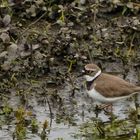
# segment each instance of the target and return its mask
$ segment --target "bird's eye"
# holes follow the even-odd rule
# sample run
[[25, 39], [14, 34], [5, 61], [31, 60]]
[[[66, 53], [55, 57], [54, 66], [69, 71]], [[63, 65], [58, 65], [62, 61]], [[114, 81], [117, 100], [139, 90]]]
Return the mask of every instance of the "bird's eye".
[[86, 70], [87, 75], [88, 74], [91, 74], [92, 72], [93, 71]]

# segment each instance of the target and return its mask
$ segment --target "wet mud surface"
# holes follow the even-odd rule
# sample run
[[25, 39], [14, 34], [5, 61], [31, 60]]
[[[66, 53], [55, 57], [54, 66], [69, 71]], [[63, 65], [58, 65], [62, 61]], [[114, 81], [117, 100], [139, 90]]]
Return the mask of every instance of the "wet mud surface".
[[97, 1], [89, 0], [35, 0], [37, 1], [29, 0], [3, 0], [0, 3], [0, 139], [5, 140], [95, 140], [119, 140], [140, 140], [140, 99], [139, 95], [126, 100], [119, 101], [113, 105], [113, 112], [97, 107], [98, 103], [92, 100], [87, 94], [85, 88], [85, 80], [82, 75], [82, 70], [87, 63], [96, 63], [103, 71], [120, 77], [133, 84], [140, 85], [140, 5], [138, 0], [130, 1], [121, 1], [117, 0], [109, 1], [101, 0]]
[[[64, 83], [63, 86], [56, 87], [42, 88], [44, 86], [44, 82], [49, 78], [46, 78], [38, 80], [22, 82], [18, 85], [18, 89], [11, 89], [11, 94], [9, 97], [9, 99], [3, 99], [4, 103], [6, 101], [7, 110], [10, 109], [15, 109], [9, 112], [8, 116], [6, 116], [6, 107], [3, 107], [1, 117], [1, 126], [0, 135], [1, 139], [6, 140], [11, 140], [14, 136], [15, 129], [17, 124], [20, 119], [16, 116], [16, 112], [19, 112], [20, 118], [23, 114], [23, 118], [27, 121], [26, 132], [26, 139], [32, 139], [37, 140], [41, 139], [41, 135], [43, 128], [43, 123], [47, 120], [47, 126], [45, 130], [46, 139], [48, 138], [49, 140], [62, 139], [74, 140], [78, 139], [89, 140], [94, 138], [97, 139], [115, 139], [119, 138], [128, 139], [133, 139], [136, 135], [136, 131], [138, 123], [138, 116], [136, 108], [136, 99], [139, 99], [139, 95], [137, 98], [133, 97], [129, 99], [119, 101], [113, 104], [113, 112], [108, 111], [110, 110], [98, 109], [96, 105], [101, 105], [100, 104], [91, 99], [87, 94], [84, 85], [85, 78], [81, 77], [77, 77], [74, 82], [76, 87], [79, 87], [73, 92], [73, 87], [67, 82]], [[35, 120], [38, 128], [36, 133], [33, 133], [31, 121]], [[137, 84], [137, 80], [132, 78], [132, 72], [128, 75], [130, 81], [134, 79]], [[29, 115], [25, 115], [27, 111]], [[118, 66], [115, 67], [118, 69]], [[22, 92], [19, 94], [18, 92]]]

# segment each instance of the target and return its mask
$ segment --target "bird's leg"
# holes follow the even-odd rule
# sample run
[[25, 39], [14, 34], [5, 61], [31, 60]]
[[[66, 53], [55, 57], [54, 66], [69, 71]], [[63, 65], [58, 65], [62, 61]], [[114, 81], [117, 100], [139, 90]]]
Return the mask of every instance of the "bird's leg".
[[104, 105], [100, 105], [99, 108], [102, 109], [107, 112], [109, 111], [112, 112], [113, 111], [113, 107], [112, 104], [102, 104]]
[[95, 114], [98, 119], [98, 116], [101, 111], [101, 110], [98, 105], [96, 105], [95, 110]]

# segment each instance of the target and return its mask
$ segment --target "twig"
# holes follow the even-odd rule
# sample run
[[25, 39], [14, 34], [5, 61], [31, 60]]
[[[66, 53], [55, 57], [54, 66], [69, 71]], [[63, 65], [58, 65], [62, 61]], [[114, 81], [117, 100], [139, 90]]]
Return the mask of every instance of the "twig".
[[28, 31], [31, 26], [35, 24], [45, 16], [48, 12], [47, 10], [44, 14], [43, 14], [36, 20], [30, 24], [28, 26], [21, 34], [22, 35], [19, 35], [20, 38]]
[[30, 47], [31, 46], [30, 50], [31, 54], [30, 56], [31, 60], [31, 67], [33, 64], [33, 47], [31, 43]]
[[68, 73], [68, 76], [70, 80], [71, 86], [72, 84], [73, 89], [77, 89], [77, 88], [74, 83], [72, 78], [71, 73]]
[[[53, 114], [52, 111], [50, 103], [48, 97], [47, 96], [45, 97], [49, 108], [50, 116], [50, 128], [52, 125], [52, 117], [53, 119], [52, 114]], [[44, 92], [45, 94], [47, 92], [45, 88], [43, 86]]]
[[129, 49], [127, 53], [127, 58], [129, 56], [132, 50], [133, 44], [133, 43], [135, 36], [136, 33], [134, 31], [134, 33], [131, 40]]
[[93, 63], [93, 61], [91, 53], [89, 50], [89, 46], [87, 44], [86, 47], [89, 57], [91, 63]]
[[52, 125], [52, 111], [50, 103], [47, 96], [46, 95], [46, 100], [49, 108], [50, 114], [50, 128]]

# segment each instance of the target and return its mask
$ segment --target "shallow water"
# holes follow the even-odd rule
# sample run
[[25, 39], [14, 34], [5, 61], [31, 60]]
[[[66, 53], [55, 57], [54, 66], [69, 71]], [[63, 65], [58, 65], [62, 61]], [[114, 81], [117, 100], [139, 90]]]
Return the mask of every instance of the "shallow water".
[[[39, 130], [37, 134], [32, 134], [30, 130], [27, 131], [27, 136], [26, 134], [27, 139], [39, 140], [42, 129], [43, 122], [46, 120], [50, 123], [50, 121], [52, 121], [47, 134], [49, 140], [62, 139], [72, 140], [81, 139], [92, 139], [95, 135], [96, 139], [100, 139], [100, 133], [95, 131], [95, 125], [98, 121], [104, 123], [104, 126], [111, 127], [110, 125], [112, 120], [112, 115], [108, 114], [105, 110], [96, 111], [96, 102], [95, 102], [87, 96], [86, 92], [82, 89], [75, 92], [75, 96], [71, 98], [71, 90], [68, 84], [64, 89], [58, 90], [57, 94], [60, 96], [63, 101], [63, 106], [62, 104], [60, 108], [58, 103], [55, 103], [55, 105], [51, 104], [51, 107], [53, 115], [52, 119], [50, 119], [50, 111], [47, 103], [40, 103], [38, 97], [39, 95], [36, 96], [37, 93], [32, 93], [31, 97], [28, 101], [28, 106], [26, 103], [25, 106], [26, 108], [30, 107], [29, 111], [30, 110], [35, 114], [35, 118], [37, 119]], [[131, 111], [135, 110], [135, 106], [134, 99], [132, 98], [128, 100], [123, 100], [115, 103], [113, 106], [113, 115], [117, 118], [114, 122], [117, 120], [129, 121], [130, 131], [132, 131], [136, 128], [133, 128], [135, 124], [134, 123], [129, 116], [130, 116], [131, 112]], [[7, 125], [2, 125], [0, 132], [0, 139], [7, 140], [11, 140], [15, 129], [15, 121], [11, 121], [11, 123]], [[21, 105], [20, 101], [21, 99], [16, 94], [16, 92], [12, 91], [12, 96], [8, 102], [12, 108], [17, 108]], [[85, 128], [86, 127], [82, 127], [86, 124], [87, 124], [87, 130], [85, 131], [92, 131], [88, 134], [87, 132], [87, 137], [85, 132], [83, 132]], [[126, 132], [123, 132], [123, 130], [120, 130], [121, 135], [126, 135]], [[108, 133], [106, 130], [104, 131], [110, 135], [110, 129]], [[120, 135], [114, 134], [115, 137], [119, 136], [120, 138]], [[89, 130], [93, 128], [93, 131]], [[88, 123], [90, 124], [88, 127]]]

